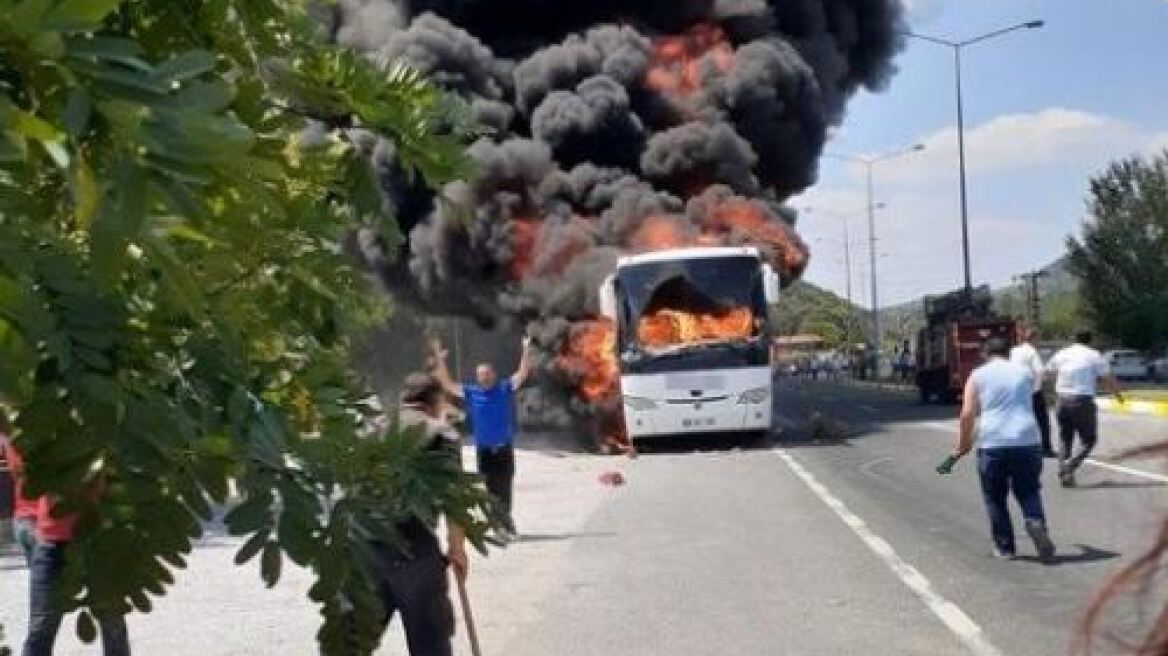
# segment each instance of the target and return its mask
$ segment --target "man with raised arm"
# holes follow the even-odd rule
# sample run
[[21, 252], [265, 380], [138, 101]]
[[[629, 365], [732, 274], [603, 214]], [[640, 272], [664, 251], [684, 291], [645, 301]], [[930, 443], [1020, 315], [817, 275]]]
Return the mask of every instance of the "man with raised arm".
[[475, 371], [475, 380], [462, 383], [455, 382], [450, 375], [447, 363], [447, 353], [436, 339], [432, 343], [436, 378], [448, 394], [465, 400], [466, 408], [477, 456], [478, 473], [484, 478], [487, 489], [500, 503], [503, 514], [502, 521], [506, 538], [513, 539], [517, 536], [512, 514], [512, 491], [515, 469], [513, 442], [514, 438], [514, 392], [528, 380], [532, 370], [532, 360], [529, 340], [525, 337], [519, 367], [510, 377], [500, 378], [491, 364], [479, 363]]

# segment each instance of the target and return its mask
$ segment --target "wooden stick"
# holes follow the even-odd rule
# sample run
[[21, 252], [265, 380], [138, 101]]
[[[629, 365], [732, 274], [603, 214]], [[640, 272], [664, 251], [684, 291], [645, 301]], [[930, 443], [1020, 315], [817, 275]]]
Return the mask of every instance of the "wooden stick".
[[455, 578], [458, 590], [464, 622], [466, 627], [471, 650], [473, 656], [482, 656], [469, 598], [465, 582], [462, 578], [455, 574]]

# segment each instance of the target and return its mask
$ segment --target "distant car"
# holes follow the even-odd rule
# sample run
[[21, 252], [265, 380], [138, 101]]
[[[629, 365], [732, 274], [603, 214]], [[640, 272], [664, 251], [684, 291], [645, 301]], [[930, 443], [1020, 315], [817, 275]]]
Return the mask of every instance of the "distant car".
[[1156, 382], [1168, 382], [1168, 352], [1158, 357], [1150, 357], [1147, 364], [1147, 374], [1149, 378]]
[[1112, 373], [1116, 378], [1128, 380], [1136, 380], [1146, 378], [1148, 371], [1143, 356], [1137, 351], [1127, 349], [1111, 350], [1103, 354], [1110, 367]]

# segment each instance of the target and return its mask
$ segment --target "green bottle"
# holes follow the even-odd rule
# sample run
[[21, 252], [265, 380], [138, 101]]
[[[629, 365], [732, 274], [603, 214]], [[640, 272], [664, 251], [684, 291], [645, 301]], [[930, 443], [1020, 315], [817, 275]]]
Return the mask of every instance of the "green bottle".
[[960, 456], [954, 455], [950, 455], [944, 459], [936, 468], [937, 473], [941, 475], [946, 475], [951, 474], [954, 466], [960, 460]]

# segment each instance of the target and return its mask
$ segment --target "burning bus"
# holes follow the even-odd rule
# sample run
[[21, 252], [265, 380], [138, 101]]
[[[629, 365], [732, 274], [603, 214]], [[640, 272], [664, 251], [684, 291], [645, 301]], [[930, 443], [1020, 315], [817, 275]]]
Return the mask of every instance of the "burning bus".
[[691, 247], [649, 252], [619, 258], [615, 272], [605, 280], [600, 290], [601, 311], [614, 325], [613, 347], [619, 372], [619, 389], [628, 439], [675, 434], [767, 431], [771, 424], [773, 394], [768, 306], [778, 301], [779, 277], [755, 247]]

